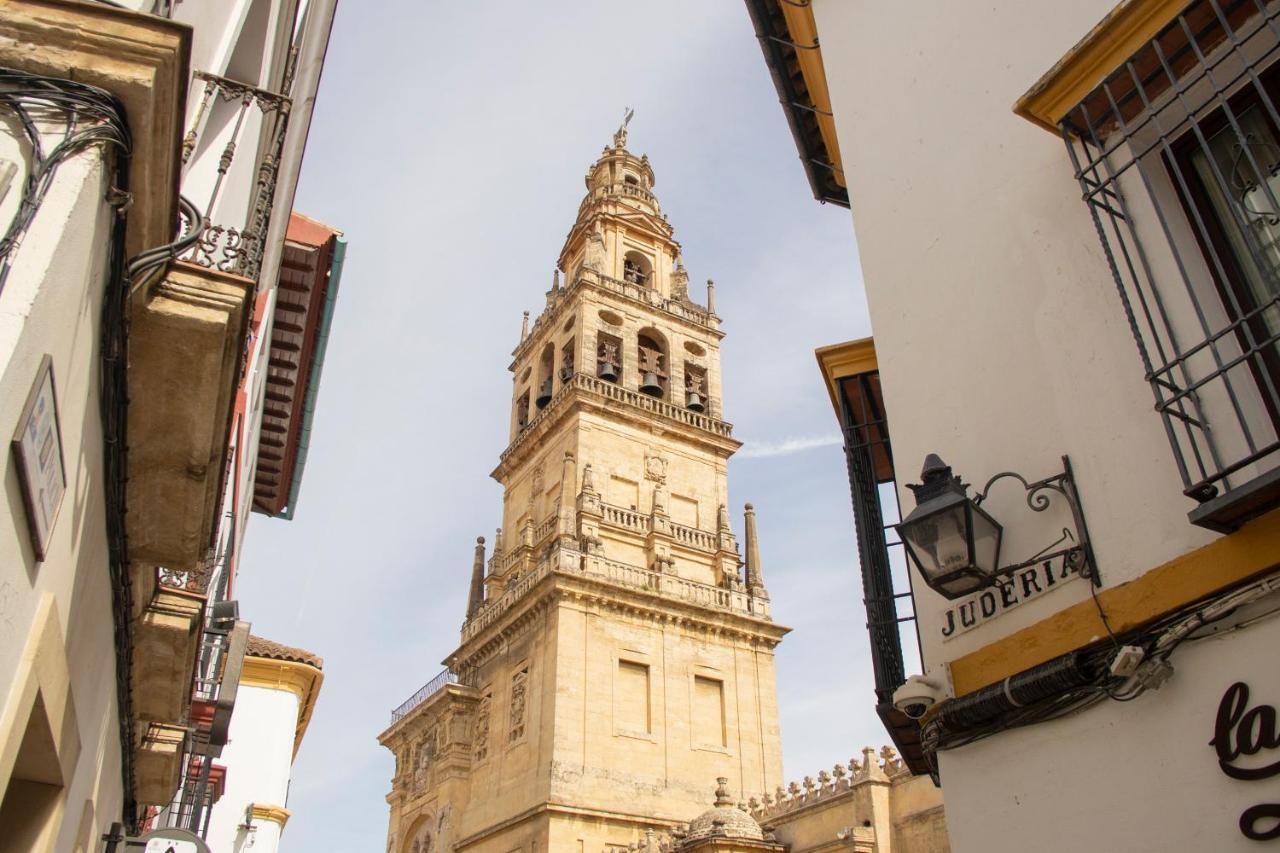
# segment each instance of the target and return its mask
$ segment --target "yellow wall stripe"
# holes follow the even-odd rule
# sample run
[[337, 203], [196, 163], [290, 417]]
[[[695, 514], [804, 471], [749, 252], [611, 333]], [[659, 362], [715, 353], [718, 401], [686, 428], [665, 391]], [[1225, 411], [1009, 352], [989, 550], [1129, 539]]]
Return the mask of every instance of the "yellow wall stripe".
[[[1112, 627], [1117, 633], [1136, 628], [1277, 567], [1280, 563], [1280, 508], [1244, 525], [1240, 530], [1159, 566], [1132, 581], [1099, 592], [1098, 597]], [[956, 696], [964, 695], [1069, 652], [1092, 644], [1106, 634], [1093, 601], [1088, 599], [952, 662], [951, 674]]]

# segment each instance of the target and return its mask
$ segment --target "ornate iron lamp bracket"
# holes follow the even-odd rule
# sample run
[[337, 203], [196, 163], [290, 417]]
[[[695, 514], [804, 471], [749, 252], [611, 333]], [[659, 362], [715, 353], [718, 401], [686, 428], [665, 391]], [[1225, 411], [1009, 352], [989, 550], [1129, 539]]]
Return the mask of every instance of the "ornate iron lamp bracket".
[[[1027, 560], [1000, 568], [996, 574], [1002, 576], [1011, 575], [1021, 569], [1060, 556], [1083, 577], [1088, 578], [1096, 587], [1101, 585], [1079, 496], [1068, 456], [1062, 455], [1063, 472], [1032, 482], [1012, 470], [993, 475], [971, 501], [978, 507], [987, 497], [995, 483], [1006, 478], [1014, 479], [1021, 483], [1025, 491], [1026, 504], [1033, 512], [1043, 512], [1051, 506], [1055, 494], [1061, 497], [1069, 507], [1075, 529], [1063, 528], [1063, 536]], [[1067, 542], [1074, 543], [1061, 547], [1057, 547]]]

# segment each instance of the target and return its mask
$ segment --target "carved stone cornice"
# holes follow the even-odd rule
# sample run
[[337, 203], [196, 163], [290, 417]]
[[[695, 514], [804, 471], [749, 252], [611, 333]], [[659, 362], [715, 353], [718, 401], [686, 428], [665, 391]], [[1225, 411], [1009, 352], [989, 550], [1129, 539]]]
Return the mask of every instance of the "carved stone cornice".
[[167, 19], [103, 4], [56, 0], [8, 0], [0, 5], [0, 66], [93, 85], [113, 93], [122, 102], [132, 136], [128, 191], [131, 195], [126, 234], [127, 255], [171, 242], [178, 226], [177, 204], [181, 162], [182, 124], [184, 120], [192, 33], [190, 28]]
[[729, 638], [749, 645], [773, 649], [791, 629], [764, 618], [747, 613], [701, 605], [665, 595], [660, 591], [628, 586], [599, 575], [553, 568], [545, 564], [539, 570], [542, 574], [526, 591], [507, 604], [496, 603], [500, 608], [485, 626], [470, 636], [446, 659], [446, 665], [455, 670], [478, 666], [501, 649], [529, 623], [563, 602], [574, 602], [688, 630], [710, 636]]

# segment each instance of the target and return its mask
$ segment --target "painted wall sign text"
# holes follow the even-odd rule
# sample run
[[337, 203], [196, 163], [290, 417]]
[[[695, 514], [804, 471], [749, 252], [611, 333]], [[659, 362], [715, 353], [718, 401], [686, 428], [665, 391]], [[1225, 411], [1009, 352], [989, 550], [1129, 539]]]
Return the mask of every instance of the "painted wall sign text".
[[1060, 556], [1037, 565], [1021, 569], [1008, 578], [1000, 580], [997, 585], [982, 591], [952, 606], [943, 614], [940, 632], [944, 641], [967, 632], [996, 617], [1069, 581], [1079, 578], [1079, 565], [1073, 566]]
[[[1275, 707], [1263, 703], [1249, 708], [1249, 688], [1244, 682], [1236, 682], [1227, 689], [1220, 702], [1215, 722], [1213, 739], [1209, 742], [1215, 749], [1222, 772], [1234, 780], [1257, 781], [1280, 775], [1280, 760], [1260, 766], [1240, 766], [1240, 756], [1252, 756], [1263, 750], [1280, 750], [1280, 725]], [[1249, 839], [1262, 841], [1280, 838], [1280, 803], [1261, 803], [1245, 809], [1239, 817], [1240, 831]]]

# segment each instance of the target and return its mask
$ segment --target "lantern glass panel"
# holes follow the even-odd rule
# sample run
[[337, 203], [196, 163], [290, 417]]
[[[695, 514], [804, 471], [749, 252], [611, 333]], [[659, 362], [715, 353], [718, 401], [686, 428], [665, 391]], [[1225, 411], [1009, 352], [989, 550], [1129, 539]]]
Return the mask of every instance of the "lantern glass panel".
[[967, 535], [966, 502], [960, 501], [918, 520], [911, 520], [899, 526], [899, 531], [910, 547], [911, 551], [927, 580], [932, 580], [964, 568], [970, 564], [970, 553]]
[[978, 507], [973, 507], [970, 513], [970, 527], [973, 544], [973, 566], [985, 575], [992, 576], [997, 572], [1002, 529], [994, 519]]

